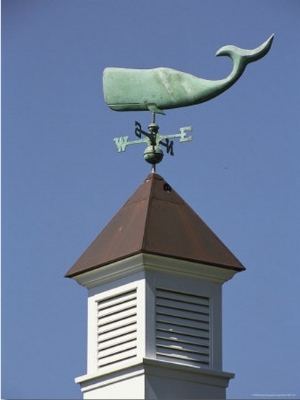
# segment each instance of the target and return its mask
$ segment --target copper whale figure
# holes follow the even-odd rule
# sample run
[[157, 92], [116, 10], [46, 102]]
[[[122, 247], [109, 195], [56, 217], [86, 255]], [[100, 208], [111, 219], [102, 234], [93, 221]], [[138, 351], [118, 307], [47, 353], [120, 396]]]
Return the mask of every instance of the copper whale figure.
[[207, 101], [219, 95], [228, 89], [240, 78], [248, 64], [258, 60], [266, 55], [271, 47], [274, 36], [273, 34], [261, 45], [255, 49], [251, 50], [242, 49], [232, 45], [228, 45], [221, 48], [217, 51], [216, 56], [229, 56], [232, 60], [233, 64], [233, 68], [228, 77], [220, 80], [208, 80], [199, 78], [190, 74], [169, 68], [162, 67], [151, 69], [106, 68], [103, 73], [103, 84], [104, 98], [106, 103], [112, 110], [119, 111], [144, 111], [149, 110], [156, 113], [164, 113], [163, 110], [189, 106], [199, 104]]

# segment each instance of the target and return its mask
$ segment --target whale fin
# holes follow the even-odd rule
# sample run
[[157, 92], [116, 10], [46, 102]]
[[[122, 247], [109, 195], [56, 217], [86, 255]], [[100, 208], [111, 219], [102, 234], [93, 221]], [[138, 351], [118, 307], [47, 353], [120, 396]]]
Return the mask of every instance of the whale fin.
[[165, 112], [157, 107], [155, 103], [150, 103], [146, 104], [146, 105], [149, 111], [151, 111], [151, 112], [165, 115]]

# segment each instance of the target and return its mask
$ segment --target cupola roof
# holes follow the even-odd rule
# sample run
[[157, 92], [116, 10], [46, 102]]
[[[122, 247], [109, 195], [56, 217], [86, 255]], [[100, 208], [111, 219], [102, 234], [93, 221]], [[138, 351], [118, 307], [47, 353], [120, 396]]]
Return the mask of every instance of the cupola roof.
[[240, 271], [246, 269], [241, 263], [193, 210], [160, 175], [151, 172], [142, 184], [128, 200], [65, 275], [69, 278], [140, 253], [145, 253], [185, 260]]

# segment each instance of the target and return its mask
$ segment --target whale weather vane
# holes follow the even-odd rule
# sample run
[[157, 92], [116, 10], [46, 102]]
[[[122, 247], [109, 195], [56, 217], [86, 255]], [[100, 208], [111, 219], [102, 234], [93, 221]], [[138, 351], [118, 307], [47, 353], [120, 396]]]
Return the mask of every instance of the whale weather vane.
[[105, 102], [113, 111], [151, 111], [152, 119], [147, 132], [143, 130], [139, 122], [135, 121], [135, 135], [140, 139], [129, 141], [129, 136], [118, 137], [114, 139], [118, 152], [125, 151], [128, 145], [146, 143], [147, 147], [144, 153], [144, 159], [152, 165], [152, 171], [155, 171], [155, 165], [163, 159], [163, 152], [159, 145], [165, 146], [169, 155], [174, 155], [172, 138], [179, 138], [181, 143], [192, 140], [191, 136], [187, 137], [186, 132], [192, 131], [192, 127], [180, 128], [180, 133], [169, 135], [160, 135], [158, 126], [155, 121], [155, 114], [165, 114], [164, 110], [185, 107], [199, 104], [213, 99], [228, 89], [240, 78], [248, 64], [264, 57], [270, 49], [275, 35], [271, 35], [263, 44], [252, 50], [247, 50], [231, 45], [224, 46], [217, 51], [216, 56], [229, 56], [233, 63], [232, 71], [226, 78], [219, 80], [208, 80], [199, 78], [190, 74], [169, 68], [162, 67], [150, 69], [136, 69], [107, 67], [103, 73], [103, 89]]

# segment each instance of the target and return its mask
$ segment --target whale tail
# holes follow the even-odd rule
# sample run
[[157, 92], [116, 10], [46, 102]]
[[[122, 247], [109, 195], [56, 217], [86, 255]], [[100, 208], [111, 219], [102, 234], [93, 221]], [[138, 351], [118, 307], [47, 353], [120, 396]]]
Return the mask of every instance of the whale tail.
[[244, 49], [231, 45], [224, 46], [217, 51], [216, 56], [228, 56], [232, 59], [234, 66], [232, 73], [230, 74], [230, 78], [232, 78], [232, 75], [236, 75], [236, 81], [240, 77], [246, 67], [248, 63], [254, 62], [260, 59], [266, 55], [269, 51], [271, 47], [274, 37], [274, 33], [262, 44], [258, 47], [254, 49], [250, 50]]

